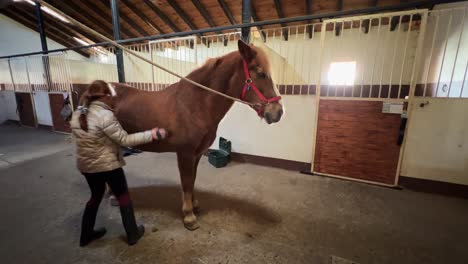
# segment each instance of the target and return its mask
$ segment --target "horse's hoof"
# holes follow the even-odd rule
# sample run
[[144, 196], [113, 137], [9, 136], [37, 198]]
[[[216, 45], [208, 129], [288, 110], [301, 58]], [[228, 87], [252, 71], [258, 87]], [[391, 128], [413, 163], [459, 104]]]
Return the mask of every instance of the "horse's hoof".
[[186, 228], [191, 231], [198, 230], [196, 229], [200, 228], [200, 226], [196, 220], [195, 222], [185, 223], [184, 221], [184, 224], [185, 228]]

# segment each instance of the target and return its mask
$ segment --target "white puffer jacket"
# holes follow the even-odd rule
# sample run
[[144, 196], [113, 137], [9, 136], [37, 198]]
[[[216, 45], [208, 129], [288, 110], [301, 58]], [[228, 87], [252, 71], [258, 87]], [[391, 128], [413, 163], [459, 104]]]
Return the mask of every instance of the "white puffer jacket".
[[92, 173], [110, 171], [121, 167], [125, 165], [120, 146], [130, 147], [147, 143], [152, 142], [152, 135], [151, 130], [133, 134], [129, 134], [123, 129], [111, 110], [106, 104], [98, 101], [93, 101], [90, 105], [87, 116], [88, 128], [88, 132], [81, 129], [79, 121], [80, 111], [75, 111], [70, 122], [77, 149], [77, 164], [79, 171], [86, 173]]

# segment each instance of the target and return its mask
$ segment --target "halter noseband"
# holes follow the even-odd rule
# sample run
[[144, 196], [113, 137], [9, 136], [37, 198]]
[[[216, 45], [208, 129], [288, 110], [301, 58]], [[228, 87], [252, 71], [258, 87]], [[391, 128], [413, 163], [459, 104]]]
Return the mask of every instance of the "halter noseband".
[[250, 76], [248, 67], [247, 63], [244, 58], [242, 60], [243, 64], [243, 68], [246, 80], [245, 79], [245, 84], [242, 92], [241, 99], [245, 101], [245, 99], [247, 92], [251, 89], [254, 91], [258, 98], [260, 98], [261, 102], [257, 104], [260, 107], [256, 108], [252, 107], [257, 113], [260, 117], [263, 117], [264, 107], [269, 104], [272, 103], [277, 102], [281, 100], [281, 96], [276, 96], [268, 99], [264, 96], [253, 82], [252, 78]]

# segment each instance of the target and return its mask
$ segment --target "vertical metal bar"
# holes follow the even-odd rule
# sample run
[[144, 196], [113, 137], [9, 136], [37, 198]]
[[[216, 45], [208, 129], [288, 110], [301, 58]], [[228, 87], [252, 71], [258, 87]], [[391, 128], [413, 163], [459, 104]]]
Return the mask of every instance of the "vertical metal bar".
[[[331, 87], [330, 82], [328, 82], [327, 92], [326, 96], [328, 97], [329, 95], [330, 87], [330, 85]], [[336, 22], [333, 22], [333, 27], [332, 34], [333, 36], [336, 29]], [[330, 61], [333, 61], [333, 57], [331, 53], [333, 52], [329, 52], [330, 54]], [[326, 28], [325, 26], [325, 31], [321, 33], [324, 34], [326, 35]], [[333, 47], [335, 46], [334, 44]]]
[[[120, 40], [121, 38], [120, 33], [119, 12], [118, 4], [118, 0], [110, 0], [112, 15], [112, 20], [113, 30], [114, 40]], [[117, 47], [116, 51], [117, 61], [118, 81], [121, 83], [125, 83], [125, 75], [124, 66], [123, 51]]]
[[[41, 44], [42, 50], [46, 55], [48, 51], [48, 49], [46, 36], [44, 18], [43, 16], [40, 2], [36, 2], [35, 9], [36, 13], [37, 25], [40, 37]], [[51, 85], [50, 72], [50, 68], [49, 64], [48, 57], [41, 57], [43, 58], [44, 76], [46, 80], [46, 82], [50, 89]]]
[[464, 77], [462, 83], [462, 85], [460, 93], [460, 98], [463, 97], [463, 92], [464, 86], [466, 79], [468, 67], [468, 60], [467, 63], [465, 67]]
[[433, 54], [435, 42], [438, 30], [439, 22], [440, 15], [438, 14], [436, 17], [436, 24], [434, 30], [431, 46], [430, 52], [429, 53], [429, 57], [427, 65], [426, 75], [424, 83], [423, 97], [427, 96], [426, 95], [428, 78]]
[[[364, 61], [362, 69], [361, 83], [364, 84], [365, 82], [365, 74], [364, 65], [366, 65], [369, 57], [367, 51], [366, 53], [368, 46], [369, 48], [370, 37], [372, 25], [372, 19], [369, 18], [369, 23], [368, 28], [369, 26], [366, 36], [367, 34], [367, 39], [364, 51], [365, 51], [364, 60]], [[368, 96], [370, 99], [372, 88], [372, 87], [370, 84], [369, 91], [369, 96]], [[361, 99], [362, 97], [362, 89], [361, 91]]]
[[[252, 14], [251, 13], [251, 9], [252, 5], [251, 0], [242, 0], [242, 24], [245, 24], [250, 23]], [[250, 31], [251, 31], [250, 27], [242, 27], [241, 31], [242, 33], [242, 40], [247, 43], [249, 43], [250, 39]]]
[[392, 62], [391, 66], [389, 82], [388, 94], [387, 98], [390, 98], [392, 89], [392, 83], [393, 73], [395, 61], [396, 56], [396, 52], [399, 36], [403, 15], [400, 15], [397, 32], [396, 31], [397, 36], [395, 38], [393, 54]]
[[[360, 19], [359, 22], [359, 27], [358, 40], [359, 45], [361, 41], [362, 29], [362, 19]], [[362, 98], [363, 92], [363, 82], [361, 79], [361, 83], [360, 94], [359, 98]], [[363, 72], [363, 68], [365, 67], [361, 66], [366, 62], [362, 61], [360, 69], [361, 72]]]
[[[306, 79], [302, 77], [306, 74], [304, 74], [304, 57], [305, 57], [303, 53], [305, 53], [302, 51], [306, 50], [304, 48], [306, 41], [306, 27], [304, 24], [303, 29], [303, 36], [301, 52], [299, 52], [301, 59], [301, 63], [300, 72], [301, 80], [305, 80]], [[300, 89], [300, 93], [302, 96], [303, 92], [303, 86], [304, 86], [301, 82]]]
[[32, 108], [33, 112], [34, 122], [34, 126], [37, 127], [38, 125], [38, 121], [37, 117], [35, 101], [34, 96], [35, 92], [32, 87], [31, 84], [30, 79], [28, 66], [27, 61], [27, 57], [24, 57], [25, 68], [24, 68], [26, 75], [29, 88], [29, 91], [27, 91], [29, 94], [31, 101]]
[[326, 21], [323, 21], [321, 27], [320, 42], [319, 55], [318, 66], [319, 64], [318, 76], [316, 90], [316, 99], [315, 116], [313, 132], [314, 141], [312, 153], [311, 168], [312, 173], [314, 170], [315, 153], [316, 148], [317, 134], [318, 124], [319, 110], [319, 106], [321, 98], [320, 94], [322, 69], [322, 63], [325, 39], [326, 27]]
[[[298, 34], [299, 34], [298, 30], [299, 26], [296, 26], [295, 31], [295, 41], [294, 45], [296, 46], [294, 50], [294, 63], [292, 63], [292, 66], [295, 70], [296, 66], [295, 68], [296, 61], [298, 61], [300, 60], [296, 58], [298, 54], [298, 52], [297, 51], [299, 46], [297, 41], [298, 39]], [[295, 77], [292, 82], [293, 82], [292, 89], [292, 94], [294, 94], [296, 80], [295, 79], [294, 81]], [[298, 72], [297, 70], [294, 71]]]
[[[308, 67], [309, 74], [308, 75], [308, 80], [307, 84], [308, 90], [307, 94], [309, 95], [310, 93], [310, 88], [312, 81], [312, 63], [307, 63]], [[315, 25], [316, 24], [312, 25], [312, 38], [310, 38], [311, 44], [313, 44], [313, 38], [315, 30]], [[312, 59], [312, 55], [313, 53], [311, 51], [311, 57], [309, 61], [313, 61]], [[321, 69], [319, 64], [319, 70], [318, 70], [320, 73]], [[318, 85], [314, 86], [317, 87], [317, 86]]]
[[13, 90], [16, 91], [17, 89], [14, 79], [13, 73], [11, 65], [11, 60], [9, 57], [8, 61], [8, 65], [10, 74], [11, 81], [13, 85]]
[[405, 47], [404, 51], [403, 56], [402, 68], [400, 72], [400, 77], [398, 90], [398, 94], [397, 99], [399, 99], [401, 94], [401, 90], [403, 74], [406, 63], [406, 58], [408, 43], [409, 38], [411, 31], [411, 25], [413, 17], [413, 15], [410, 15], [410, 20], [408, 24], [408, 30], [407, 35], [405, 41]]
[[[369, 98], [370, 96], [372, 91], [373, 85], [374, 70], [375, 70], [377, 56], [379, 47], [380, 39], [380, 32], [382, 21], [382, 17], [379, 18], [379, 23], [377, 31], [377, 39], [375, 51], [373, 62], [372, 70], [371, 72], [370, 87]], [[379, 90], [379, 94], [378, 98], [380, 98], [380, 92]], [[372, 24], [372, 22], [369, 23]]]
[[[453, 79], [454, 74], [457, 60], [459, 51], [460, 45], [463, 35], [463, 31], [465, 30], [464, 25], [465, 24], [466, 8], [463, 11], [463, 15], [460, 29], [460, 33], [458, 42], [455, 56], [450, 81], [448, 91], [448, 97], [450, 97], [450, 93]], [[455, 11], [450, 11], [453, 12]]]
[[449, 34], [451, 28], [452, 16], [454, 14], [450, 13], [450, 15], [446, 31], [446, 35], [445, 39], [443, 55], [442, 56], [442, 60], [440, 65], [440, 69], [438, 78], [436, 92], [435, 97], [438, 97], [438, 93], [440, 82], [442, 72], [444, 64], [446, 51], [448, 42]]

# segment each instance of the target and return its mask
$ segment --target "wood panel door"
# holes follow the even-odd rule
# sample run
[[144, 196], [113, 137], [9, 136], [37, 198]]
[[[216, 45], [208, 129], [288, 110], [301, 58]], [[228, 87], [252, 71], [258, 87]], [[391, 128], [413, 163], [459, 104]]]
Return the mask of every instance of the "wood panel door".
[[51, 111], [54, 130], [54, 131], [58, 132], [71, 133], [71, 130], [69, 122], [64, 120], [61, 115], [60, 113], [62, 109], [65, 100], [64, 98], [64, 94], [60, 93], [50, 93], [49, 96], [50, 105]]
[[25, 126], [34, 127], [38, 126], [37, 125], [37, 121], [35, 116], [34, 107], [31, 94], [27, 92], [18, 92], [15, 94], [16, 98], [17, 106], [17, 110], [19, 115], [21, 124]]

